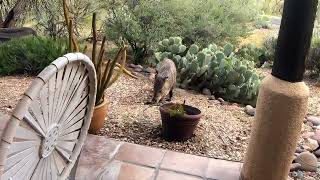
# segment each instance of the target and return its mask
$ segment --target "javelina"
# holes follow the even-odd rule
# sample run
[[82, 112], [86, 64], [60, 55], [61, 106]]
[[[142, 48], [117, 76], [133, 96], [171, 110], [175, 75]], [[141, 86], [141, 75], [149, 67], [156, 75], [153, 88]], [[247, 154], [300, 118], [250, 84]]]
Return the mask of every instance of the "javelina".
[[160, 101], [164, 101], [164, 100], [168, 94], [169, 95], [169, 99], [170, 101], [173, 95], [173, 89], [176, 83], [176, 77], [177, 73], [176, 71], [176, 67], [173, 61], [169, 59], [165, 59], [160, 65], [160, 66], [157, 71], [157, 73], [155, 77], [154, 86], [154, 95], [152, 101], [154, 103], [159, 103]]

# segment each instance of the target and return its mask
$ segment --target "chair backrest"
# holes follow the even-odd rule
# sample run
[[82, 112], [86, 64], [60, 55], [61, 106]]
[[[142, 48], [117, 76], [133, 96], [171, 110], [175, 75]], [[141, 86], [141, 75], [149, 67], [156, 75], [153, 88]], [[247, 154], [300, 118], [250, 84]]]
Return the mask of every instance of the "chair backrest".
[[36, 77], [17, 105], [2, 135], [0, 143], [0, 179], [4, 180], [11, 179], [16, 179], [20, 180], [25, 179], [45, 180], [66, 179], [74, 165], [80, 153], [83, 144], [87, 135], [95, 102], [96, 90], [96, 75], [94, 67], [90, 59], [82, 53], [70, 53], [55, 60]]

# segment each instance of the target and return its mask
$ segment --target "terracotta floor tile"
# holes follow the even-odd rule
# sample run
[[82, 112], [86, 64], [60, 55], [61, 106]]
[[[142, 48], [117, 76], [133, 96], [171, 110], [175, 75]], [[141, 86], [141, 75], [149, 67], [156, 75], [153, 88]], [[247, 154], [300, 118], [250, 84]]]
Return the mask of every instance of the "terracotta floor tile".
[[199, 178], [194, 176], [184, 175], [186, 174], [181, 174], [173, 172], [162, 170], [160, 170], [158, 175], [156, 179], [157, 180], [202, 180], [202, 178]]
[[205, 157], [203, 157], [192, 155], [168, 151], [165, 155], [165, 156], [161, 165], [162, 170], [163, 169], [167, 169], [182, 172], [189, 174], [203, 177], [205, 174], [208, 165], [209, 159]]
[[238, 162], [225, 161], [225, 160], [210, 159], [209, 166], [206, 175], [207, 178], [223, 180], [239, 180], [240, 172], [240, 171], [242, 164]]
[[127, 162], [144, 165], [146, 166], [155, 167], [159, 165], [164, 155], [165, 152], [166, 151], [162, 149], [152, 148], [145, 146], [138, 145], [126, 143], [121, 146], [115, 159]]
[[[97, 170], [102, 168], [110, 161], [111, 157], [113, 157], [117, 150], [119, 149], [120, 143], [109, 139], [103, 136], [97, 136], [88, 134], [85, 144], [81, 152], [80, 159], [78, 166], [78, 171], [77, 169], [76, 177], [86, 177], [86, 176], [96, 172]], [[87, 178], [83, 178], [81, 179], [85, 179]]]
[[155, 169], [151, 168], [144, 167], [123, 162], [121, 166], [121, 167], [118, 178], [117, 180], [151, 180], [154, 175]]

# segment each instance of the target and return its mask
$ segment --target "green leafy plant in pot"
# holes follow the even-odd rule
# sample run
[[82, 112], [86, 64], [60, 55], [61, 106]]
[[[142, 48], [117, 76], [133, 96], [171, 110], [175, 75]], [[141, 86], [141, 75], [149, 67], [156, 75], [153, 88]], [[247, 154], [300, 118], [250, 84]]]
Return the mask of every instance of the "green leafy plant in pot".
[[[136, 76], [132, 75], [130, 71], [126, 70], [125, 68], [127, 53], [127, 45], [122, 44], [117, 53], [114, 59], [105, 58], [105, 46], [106, 38], [104, 35], [100, 49], [98, 50], [98, 45], [96, 23], [96, 13], [94, 13], [92, 20], [92, 30], [93, 34], [92, 41], [92, 61], [94, 65], [96, 70], [97, 84], [97, 91], [94, 111], [93, 114], [89, 130], [89, 133], [98, 134], [100, 130], [104, 125], [105, 118], [107, 114], [108, 108], [108, 101], [104, 94], [105, 90], [117, 81], [122, 73], [124, 73], [133, 78], [137, 78]], [[72, 24], [72, 20], [70, 20], [68, 9], [65, 0], [64, 1], [64, 12], [66, 24], [68, 26], [69, 38], [69, 48], [70, 52], [79, 52], [79, 46], [73, 32]], [[86, 46], [82, 52], [87, 53], [87, 48]]]
[[202, 116], [201, 111], [197, 108], [183, 104], [168, 103], [161, 106], [160, 107], [160, 111], [162, 122], [162, 134], [165, 139], [171, 141], [185, 141], [189, 139], [193, 136], [195, 130]]

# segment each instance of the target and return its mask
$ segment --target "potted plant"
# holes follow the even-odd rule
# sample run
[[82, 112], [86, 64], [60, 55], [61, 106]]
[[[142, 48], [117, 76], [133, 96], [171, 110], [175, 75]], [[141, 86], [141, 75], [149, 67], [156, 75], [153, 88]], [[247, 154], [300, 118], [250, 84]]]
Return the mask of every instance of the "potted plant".
[[200, 110], [194, 107], [183, 104], [169, 103], [168, 103], [161, 106], [160, 107], [160, 111], [162, 122], [162, 133], [165, 139], [172, 141], [183, 141], [187, 140], [192, 137], [193, 134], [199, 122], [202, 115]]
[[[126, 60], [127, 56], [126, 52], [128, 47], [122, 43], [119, 50], [114, 59], [109, 59], [105, 58], [105, 46], [106, 38], [104, 35], [99, 51], [97, 51], [98, 47], [97, 33], [96, 24], [96, 13], [93, 13], [92, 24], [92, 31], [93, 35], [92, 40], [92, 48], [91, 52], [87, 52], [87, 45], [84, 49], [83, 52], [87, 54], [91, 53], [92, 57], [91, 59], [94, 65], [96, 70], [97, 84], [97, 91], [95, 105], [93, 114], [89, 130], [89, 133], [98, 134], [100, 130], [104, 125], [105, 118], [107, 114], [109, 101], [104, 94], [105, 90], [111, 86], [112, 84], [116, 82], [122, 73], [129, 75], [130, 77], [137, 78], [136, 76], [132, 75], [129, 71], [125, 69]], [[69, 50], [72, 52], [79, 52], [79, 46], [73, 32], [72, 21], [69, 15], [68, 8], [65, 0], [63, 2], [65, 20], [68, 28], [69, 36]]]

